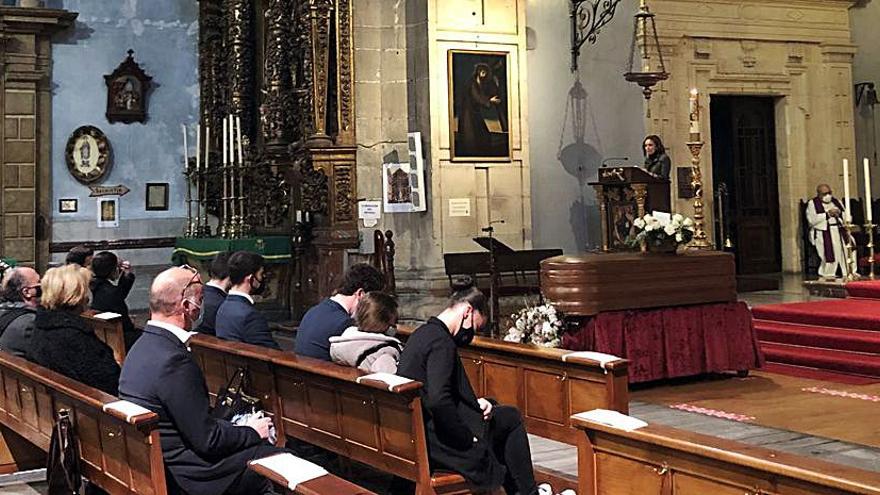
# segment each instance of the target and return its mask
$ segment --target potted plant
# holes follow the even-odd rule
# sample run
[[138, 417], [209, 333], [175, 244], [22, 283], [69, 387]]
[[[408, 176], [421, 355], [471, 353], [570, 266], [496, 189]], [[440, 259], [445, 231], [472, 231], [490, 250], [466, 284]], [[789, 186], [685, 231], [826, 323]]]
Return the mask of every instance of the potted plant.
[[633, 221], [633, 233], [627, 239], [627, 244], [633, 247], [640, 246], [643, 241], [646, 245], [648, 250], [654, 252], [675, 253], [679, 245], [688, 244], [694, 237], [694, 222], [691, 218], [678, 214], [664, 214], [656, 213], [646, 215]]

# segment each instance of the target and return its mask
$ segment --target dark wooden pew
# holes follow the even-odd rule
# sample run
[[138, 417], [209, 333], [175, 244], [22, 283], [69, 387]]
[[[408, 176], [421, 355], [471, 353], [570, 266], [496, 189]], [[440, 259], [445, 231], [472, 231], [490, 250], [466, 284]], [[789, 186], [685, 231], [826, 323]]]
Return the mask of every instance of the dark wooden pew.
[[280, 445], [289, 437], [299, 439], [385, 472], [415, 482], [417, 494], [458, 494], [471, 493], [471, 489], [460, 475], [452, 473], [432, 473], [429, 466], [420, 395], [421, 382], [412, 382], [389, 389], [385, 383], [366, 380], [357, 381], [364, 373], [356, 369], [284, 352], [246, 344], [225, 341], [206, 335], [196, 335], [189, 343], [206, 377], [209, 389], [213, 391], [225, 386], [238, 367], [247, 366], [251, 376], [250, 393], [259, 396], [273, 417]]
[[652, 425], [629, 432], [573, 417], [572, 422], [578, 429], [578, 451], [579, 495], [616, 495], [622, 493], [676, 495], [808, 495], [880, 495], [880, 474], [809, 458], [659, 425]]
[[165, 473], [157, 425], [158, 417], [154, 412], [128, 419], [114, 410], [103, 411], [103, 405], [119, 400], [118, 398], [84, 385], [52, 371], [4, 352], [0, 352], [0, 378], [2, 385], [0, 392], [0, 422], [43, 451], [48, 452], [51, 435], [57, 413], [63, 409], [69, 412], [79, 440], [83, 475], [92, 482], [113, 495], [127, 494], [166, 495]]
[[[571, 415], [577, 412], [599, 408], [628, 413], [628, 361], [622, 359], [608, 363], [603, 369], [597, 361], [574, 357], [562, 359], [573, 351], [543, 348], [536, 346], [476, 337], [470, 345], [458, 350], [473, 388], [478, 397], [492, 397], [503, 404], [514, 405], [519, 408], [529, 433], [574, 445], [576, 436], [571, 428]], [[398, 325], [398, 337], [405, 341], [415, 328]]]
[[298, 484], [293, 491], [289, 487], [288, 480], [278, 473], [261, 465], [252, 463], [248, 465], [250, 469], [264, 476], [272, 481], [278, 491], [286, 495], [375, 495], [374, 492], [365, 489], [355, 484], [331, 474], [329, 474]]
[[104, 313], [100, 311], [88, 310], [80, 315], [95, 332], [97, 337], [109, 346], [113, 351], [115, 359], [120, 366], [123, 364], [126, 353], [125, 342], [121, 315], [107, 319], [95, 318], [95, 315]]

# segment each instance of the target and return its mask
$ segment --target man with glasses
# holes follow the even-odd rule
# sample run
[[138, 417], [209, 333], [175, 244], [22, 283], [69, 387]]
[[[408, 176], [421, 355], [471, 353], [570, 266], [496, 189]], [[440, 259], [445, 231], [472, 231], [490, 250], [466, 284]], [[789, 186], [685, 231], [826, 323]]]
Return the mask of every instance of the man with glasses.
[[6, 271], [2, 284], [2, 293], [3, 301], [0, 305], [0, 350], [28, 359], [31, 340], [37, 308], [40, 303], [42, 292], [39, 274], [31, 267], [16, 267]]
[[202, 313], [202, 282], [198, 272], [187, 266], [168, 269], [157, 276], [150, 289], [151, 319], [127, 356], [119, 379], [119, 396], [159, 414], [159, 431], [165, 465], [168, 472], [169, 493], [177, 493], [181, 490], [190, 495], [243, 495], [272, 493], [266, 478], [247, 470], [248, 461], [283, 451], [266, 443], [272, 423], [270, 418], [254, 417], [241, 427], [210, 416], [208, 393], [204, 376], [191, 354], [187, 344]]
[[265, 279], [264, 259], [261, 255], [246, 251], [240, 251], [233, 254], [228, 261], [229, 276], [232, 286], [225, 300], [217, 312], [215, 324], [216, 336], [222, 339], [279, 349], [280, 347], [271, 334], [266, 317], [254, 307], [254, 300], [252, 296], [262, 294], [265, 290], [267, 283]]

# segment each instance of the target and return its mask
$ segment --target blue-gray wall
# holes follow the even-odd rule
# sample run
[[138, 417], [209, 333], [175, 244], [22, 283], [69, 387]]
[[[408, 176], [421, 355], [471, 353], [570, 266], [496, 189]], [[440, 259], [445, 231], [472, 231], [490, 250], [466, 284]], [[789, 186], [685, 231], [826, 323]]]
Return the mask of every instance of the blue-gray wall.
[[[75, 29], [58, 36], [53, 47], [53, 124], [52, 133], [53, 241], [115, 239], [179, 235], [186, 217], [184, 181], [181, 174], [182, 162], [181, 124], [194, 125], [198, 116], [198, 66], [197, 61], [198, 5], [196, 0], [49, 0], [46, 5], [79, 13]], [[89, 189], [72, 178], [65, 165], [64, 153], [68, 138], [75, 129], [86, 124], [94, 125], [105, 133], [113, 149], [113, 166], [101, 185], [127, 185], [132, 191], [119, 199], [120, 228], [116, 229], [96, 229], [96, 200], [89, 197]], [[124, 59], [128, 49], [133, 49], [135, 59], [153, 79], [154, 86], [148, 100], [148, 120], [143, 124], [110, 124], [105, 117], [107, 91], [103, 76], [112, 72]], [[146, 182], [168, 182], [170, 211], [145, 211], [145, 186]], [[79, 198], [79, 212], [61, 214], [57, 210], [59, 198]], [[190, 155], [195, 146], [191, 136]]]
[[583, 142], [574, 138], [571, 108], [566, 111], [569, 91], [576, 80], [569, 70], [570, 56], [569, 0], [528, 0], [526, 20], [529, 29], [528, 74], [529, 113], [528, 121], [530, 148], [533, 241], [536, 248], [559, 247], [568, 252], [583, 252], [585, 247], [601, 245], [601, 235], [594, 190], [586, 184], [596, 179], [598, 167], [605, 158], [628, 155], [631, 165], [640, 165], [642, 161], [640, 147], [644, 134], [644, 101], [640, 89], [622, 79], [631, 43], [633, 15], [639, 6], [637, 0], [623, 0], [619, 5], [615, 17], [601, 32], [595, 45], [585, 45], [579, 60], [579, 78], [588, 96], [582, 106], [584, 111]]

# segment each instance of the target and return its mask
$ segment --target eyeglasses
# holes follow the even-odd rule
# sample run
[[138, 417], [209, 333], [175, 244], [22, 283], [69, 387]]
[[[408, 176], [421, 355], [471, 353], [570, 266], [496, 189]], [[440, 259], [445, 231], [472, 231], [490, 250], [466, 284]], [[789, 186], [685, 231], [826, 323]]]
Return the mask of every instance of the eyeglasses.
[[195, 268], [187, 264], [185, 264], [178, 267], [187, 270], [193, 273], [193, 275], [186, 285], [185, 285], [181, 291], [181, 299], [185, 298], [184, 296], [187, 289], [192, 285], [197, 284], [201, 285], [200, 272]]

